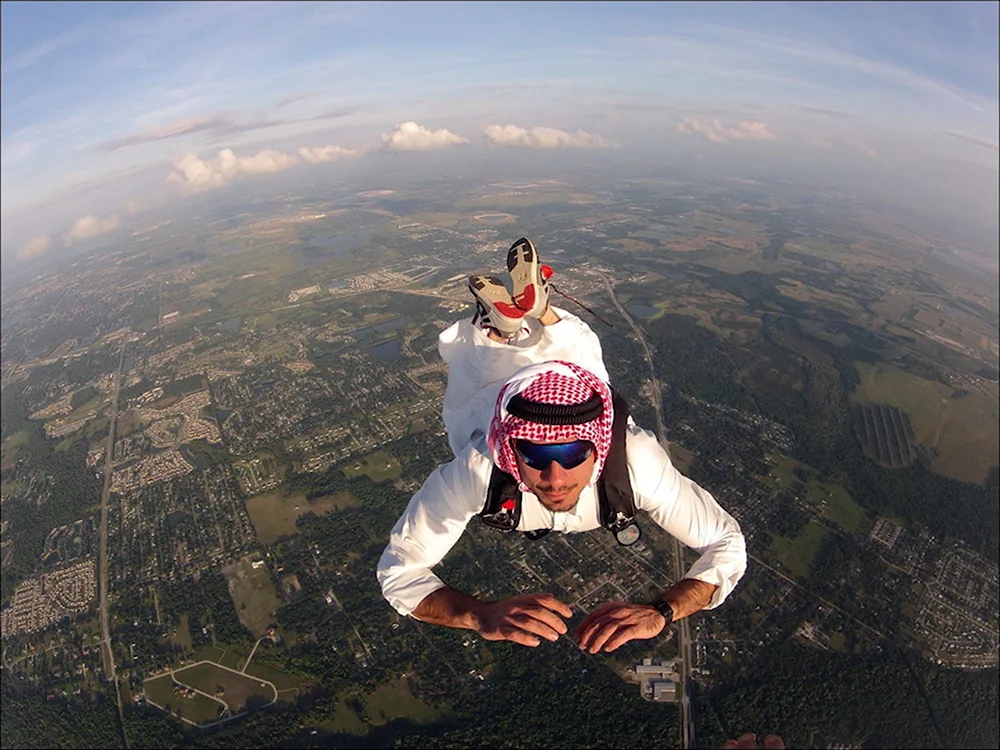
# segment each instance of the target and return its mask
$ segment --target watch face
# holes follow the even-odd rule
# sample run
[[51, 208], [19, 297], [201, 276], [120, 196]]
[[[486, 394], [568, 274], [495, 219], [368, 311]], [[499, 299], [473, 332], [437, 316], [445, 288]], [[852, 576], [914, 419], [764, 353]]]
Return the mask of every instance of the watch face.
[[615, 535], [620, 545], [627, 546], [632, 545], [640, 538], [641, 534], [639, 526], [633, 523], [629, 526], [617, 532]]
[[668, 626], [673, 623], [673, 610], [670, 604], [664, 601], [660, 601], [654, 605], [655, 607], [665, 619]]

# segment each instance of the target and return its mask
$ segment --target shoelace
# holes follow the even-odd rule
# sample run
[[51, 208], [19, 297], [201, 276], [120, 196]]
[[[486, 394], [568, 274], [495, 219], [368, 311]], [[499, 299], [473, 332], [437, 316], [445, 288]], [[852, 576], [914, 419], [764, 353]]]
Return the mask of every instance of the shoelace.
[[549, 282], [548, 288], [576, 304], [613, 329], [613, 325], [597, 313], [578, 300], [562, 292], [553, 283]]

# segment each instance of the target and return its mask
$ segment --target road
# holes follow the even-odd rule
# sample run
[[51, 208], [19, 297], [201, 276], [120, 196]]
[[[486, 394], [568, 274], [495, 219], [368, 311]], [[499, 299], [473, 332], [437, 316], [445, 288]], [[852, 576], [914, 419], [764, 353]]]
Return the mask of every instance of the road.
[[108, 603], [108, 504], [109, 500], [118, 406], [125, 352], [124, 344], [120, 356], [113, 390], [109, 422], [110, 422], [107, 446], [104, 479], [101, 496], [101, 511], [99, 533], [98, 577], [99, 581], [99, 610], [101, 625], [105, 673], [115, 686], [118, 710], [122, 733], [126, 749], [128, 744], [124, 728], [123, 713], [120, 688], [117, 678], [109, 624]]
[[[681, 680], [681, 702], [682, 747], [686, 749], [695, 747], [693, 712], [690, 701], [691, 670], [692, 660], [690, 628], [689, 619], [684, 617], [675, 624], [678, 640], [679, 673]], [[661, 410], [661, 390], [656, 377], [650, 350], [641, 330], [616, 298], [610, 282], [606, 276], [603, 280], [611, 300], [620, 314], [631, 326], [643, 348], [650, 373], [652, 389], [651, 397], [656, 420], [656, 429], [658, 440], [665, 450], [669, 448]], [[672, 538], [672, 555], [674, 563], [674, 578], [679, 581], [685, 573], [681, 546], [678, 540]]]

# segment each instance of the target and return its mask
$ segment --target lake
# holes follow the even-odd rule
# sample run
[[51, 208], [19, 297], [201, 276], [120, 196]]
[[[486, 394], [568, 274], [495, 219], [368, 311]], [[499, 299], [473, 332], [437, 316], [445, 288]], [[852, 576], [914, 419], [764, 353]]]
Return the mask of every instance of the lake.
[[328, 251], [316, 254], [311, 254], [302, 261], [302, 266], [309, 267], [324, 263], [333, 258], [337, 258], [364, 246], [373, 233], [374, 229], [362, 229], [357, 231], [339, 235], [335, 235], [319, 232], [307, 236], [304, 241], [315, 248], [321, 248]]
[[660, 313], [660, 308], [640, 303], [634, 303], [626, 305], [627, 311], [632, 315], [645, 319], [651, 318]]
[[387, 364], [397, 361], [401, 355], [402, 340], [397, 338], [389, 340], [368, 348], [368, 352], [376, 361]]
[[384, 333], [401, 329], [405, 326], [406, 320], [402, 317], [397, 318], [353, 331], [351, 335], [357, 339], [363, 339], [373, 334]]

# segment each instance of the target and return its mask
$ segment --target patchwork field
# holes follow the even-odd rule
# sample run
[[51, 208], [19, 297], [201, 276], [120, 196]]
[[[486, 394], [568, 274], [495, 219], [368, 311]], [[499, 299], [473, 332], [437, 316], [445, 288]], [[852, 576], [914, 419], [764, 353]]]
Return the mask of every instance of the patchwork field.
[[303, 494], [285, 496], [278, 492], [274, 492], [246, 499], [246, 506], [260, 542], [264, 544], [271, 544], [283, 536], [297, 533], [296, 521], [300, 516], [310, 513], [320, 516], [356, 505], [358, 501], [346, 492], [328, 496], [309, 502]]
[[274, 621], [274, 613], [283, 604], [276, 594], [267, 566], [253, 567], [254, 557], [248, 557], [222, 569], [227, 579], [230, 593], [240, 620], [255, 636], [260, 637], [266, 633], [268, 628]]
[[919, 377], [887, 364], [870, 365], [859, 361], [856, 365], [862, 381], [852, 398], [857, 401], [889, 404], [909, 414], [916, 441], [928, 450], [932, 470], [939, 474], [974, 483], [984, 482], [991, 467], [1000, 463], [1000, 429], [998, 407], [981, 393], [973, 391], [960, 396], [949, 386]]

